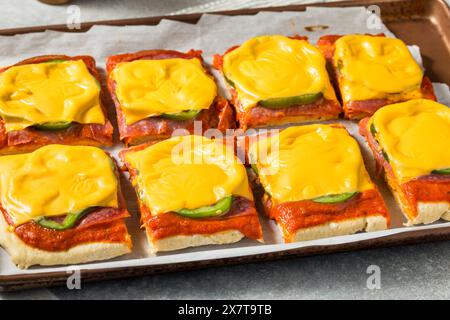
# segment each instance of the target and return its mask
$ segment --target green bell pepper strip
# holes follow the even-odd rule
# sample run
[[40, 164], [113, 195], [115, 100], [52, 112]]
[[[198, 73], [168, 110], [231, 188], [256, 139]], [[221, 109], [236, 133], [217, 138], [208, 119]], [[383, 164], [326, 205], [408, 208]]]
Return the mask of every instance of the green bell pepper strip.
[[54, 131], [63, 130], [69, 128], [72, 123], [73, 122], [67, 121], [61, 121], [59, 122], [49, 122], [41, 124], [37, 124], [32, 127], [36, 127], [34, 128], [41, 130], [50, 131]]
[[343, 67], [344, 67], [343, 64], [342, 60], [338, 60], [337, 62], [337, 66], [336, 67], [338, 75], [341, 74]]
[[318, 203], [328, 204], [344, 202], [354, 197], [358, 192], [347, 192], [349, 193], [345, 193], [333, 195], [329, 195], [318, 197], [311, 200]]
[[57, 222], [51, 219], [45, 217], [41, 217], [37, 219], [34, 220], [36, 223], [45, 228], [50, 229], [61, 231], [64, 230], [71, 228], [83, 217], [89, 213], [96, 209], [96, 207], [92, 207], [81, 211], [76, 213], [68, 213], [62, 223]]
[[224, 75], [225, 82], [232, 87], [235, 88], [235, 86], [234, 82], [229, 79], [229, 78]]
[[183, 111], [178, 113], [168, 114], [165, 113], [160, 115], [160, 117], [172, 120], [182, 121], [186, 120], [190, 120], [196, 117], [202, 110], [186, 110], [188, 111]]
[[[71, 124], [71, 122], [61, 121], [59, 122], [50, 122], [41, 124], [37, 124], [32, 127], [34, 127], [40, 130], [51, 131], [55, 131], [67, 129]], [[65, 62], [68, 60], [58, 59], [52, 59], [54, 60], [50, 60], [42, 62], [43, 63], [60, 63]], [[101, 86], [98, 80], [96, 78], [95, 80], [99, 88], [101, 88]]]
[[437, 169], [432, 171], [431, 173], [434, 174], [438, 174], [449, 175], [450, 173], [450, 168], [446, 168], [444, 169]]
[[271, 109], [278, 109], [296, 105], [300, 105], [309, 104], [314, 102], [318, 100], [323, 96], [322, 92], [318, 92], [320, 93], [306, 94], [297, 96], [278, 98], [274, 98], [260, 101], [259, 104], [263, 107]]
[[[375, 139], [376, 140], [375, 134], [376, 136], [377, 131], [373, 123], [370, 126], [370, 131], [372, 135]], [[383, 156], [384, 159], [388, 162], [389, 162], [389, 157], [385, 150], [381, 150], [381, 152]]]
[[193, 218], [202, 218], [218, 216], [226, 213], [230, 210], [233, 200], [233, 196], [229, 196], [222, 199], [215, 204], [211, 206], [206, 206], [194, 209], [182, 209], [175, 211], [178, 214], [186, 217]]
[[[445, 175], [450, 174], [450, 168], [443, 168], [445, 169], [440, 169], [432, 170], [431, 173], [434, 174], [441, 174]], [[374, 137], [377, 131], [373, 123], [370, 126], [370, 132], [371, 132]], [[384, 150], [382, 150], [382, 154], [386, 161], [389, 162], [389, 158], [387, 154]]]

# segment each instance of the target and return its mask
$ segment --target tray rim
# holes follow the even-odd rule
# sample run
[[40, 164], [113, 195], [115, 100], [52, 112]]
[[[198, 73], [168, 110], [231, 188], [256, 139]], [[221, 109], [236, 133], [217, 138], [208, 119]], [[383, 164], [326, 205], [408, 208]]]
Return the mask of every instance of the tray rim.
[[[92, 269], [83, 269], [83, 265], [80, 266], [83, 282], [90, 282], [172, 272], [191, 270], [209, 267], [223, 266], [308, 256], [313, 255], [363, 250], [385, 247], [450, 240], [450, 226], [437, 228], [402, 232], [375, 238], [330, 245], [316, 245], [265, 253], [223, 258], [184, 262], [180, 262], [168, 266], [168, 263], [150, 265]], [[85, 32], [95, 25], [115, 25], [119, 26], [144, 24], [154, 25], [165, 19], [194, 23], [204, 14], [241, 15], [251, 15], [263, 11], [303, 11], [308, 7], [343, 7], [366, 6], [374, 4], [413, 3], [421, 0], [410, 1], [406, 0], [346, 0], [326, 3], [316, 3], [244, 9], [176, 15], [165, 15], [153, 17], [148, 17], [94, 21], [81, 23], [81, 29], [71, 30], [63, 24], [5, 29], [0, 29], [0, 36], [39, 32], [50, 30], [66, 32]], [[62, 270], [55, 272], [40, 272], [24, 274], [0, 275], [0, 292], [4, 292], [43, 287], [57, 286], [66, 282], [68, 274]], [[450, 9], [445, 0], [426, 0], [427, 6], [440, 5], [450, 18]], [[426, 17], [425, 13], [422, 17]]]

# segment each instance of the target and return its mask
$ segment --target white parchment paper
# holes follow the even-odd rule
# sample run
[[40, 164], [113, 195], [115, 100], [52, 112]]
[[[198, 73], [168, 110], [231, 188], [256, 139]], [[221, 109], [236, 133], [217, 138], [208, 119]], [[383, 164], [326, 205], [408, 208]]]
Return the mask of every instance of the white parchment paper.
[[[313, 44], [324, 34], [370, 33], [375, 34], [382, 32], [389, 36], [394, 36], [383, 24], [375, 29], [368, 28], [369, 13], [362, 6], [352, 8], [309, 8], [304, 12], [263, 12], [250, 16], [225, 16], [205, 14], [196, 25], [167, 20], [163, 20], [158, 26], [126, 26], [122, 27], [104, 26], [95, 26], [85, 33], [67, 33], [51, 31], [7, 37], [0, 37], [0, 64], [5, 66], [30, 57], [46, 54], [89, 55], [94, 56], [100, 69], [104, 69], [106, 58], [110, 55], [147, 49], [171, 49], [183, 51], [191, 49], [202, 49], [206, 63], [211, 63], [213, 53], [223, 53], [227, 48], [241, 43], [251, 37], [264, 34], [307, 35]], [[207, 246], [160, 254], [153, 256], [149, 255], [144, 232], [139, 229], [139, 217], [134, 192], [126, 179], [122, 179], [129, 209], [132, 215], [128, 223], [134, 246], [133, 253], [105, 262], [96, 262], [83, 265], [83, 269], [90, 269], [167, 264], [181, 262], [259, 254], [317, 245], [332, 245], [364, 240], [423, 229], [432, 229], [450, 226], [450, 222], [438, 222], [428, 226], [403, 227], [404, 218], [383, 181], [375, 179], [386, 201], [392, 217], [391, 229], [377, 232], [357, 234], [297, 243], [284, 244], [273, 222], [262, 216], [260, 220], [263, 226], [265, 244], [245, 239], [235, 244], [220, 246]], [[0, 275], [64, 271], [67, 267], [34, 267], [28, 270], [21, 270], [15, 267], [4, 250], [0, 248]], [[374, 178], [374, 161], [362, 138], [357, 134], [357, 123], [341, 120], [360, 144], [369, 171]], [[450, 106], [450, 94], [448, 86], [444, 84], [434, 84], [439, 101]], [[412, 46], [410, 49], [417, 61], [421, 63], [419, 48]], [[222, 95], [227, 95], [217, 72], [213, 71], [221, 84]], [[315, 31], [308, 31], [305, 27], [316, 26], [323, 26]], [[114, 156], [123, 146], [119, 144], [112, 149]]]

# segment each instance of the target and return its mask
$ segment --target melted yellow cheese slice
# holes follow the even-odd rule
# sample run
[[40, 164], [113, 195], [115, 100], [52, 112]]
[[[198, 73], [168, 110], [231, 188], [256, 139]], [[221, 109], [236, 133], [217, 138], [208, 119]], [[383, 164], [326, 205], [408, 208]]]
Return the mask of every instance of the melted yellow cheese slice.
[[338, 128], [327, 125], [314, 124], [287, 128], [276, 135], [260, 138], [249, 145], [249, 157], [257, 166], [260, 181], [271, 198], [275, 205], [285, 202], [307, 200], [327, 195], [332, 195], [350, 192], [359, 192], [375, 188], [374, 187], [365, 168], [358, 144], [347, 132], [344, 128]]
[[82, 146], [49, 145], [27, 154], [0, 156], [0, 196], [1, 204], [11, 218], [15, 225], [19, 225], [40, 217], [58, 216], [72, 212], [78, 212], [88, 208], [97, 206], [104, 207], [118, 207], [118, 202], [117, 198], [118, 184], [109, 156], [102, 150], [94, 147]]
[[360, 35], [348, 35], [340, 38], [335, 42], [334, 65], [338, 69], [339, 77], [339, 85], [344, 101], [354, 101], [386, 98], [407, 100], [421, 97], [421, 93], [420, 88], [423, 76], [423, 72], [410, 53], [406, 45], [399, 39], [376, 36]]
[[376, 131], [375, 137], [381, 147], [386, 153], [395, 175], [402, 183], [417, 177], [430, 174], [432, 170], [450, 168], [450, 109], [446, 106], [430, 100], [418, 99], [386, 106], [377, 111], [368, 123], [369, 128], [373, 124]]
[[132, 165], [138, 172], [137, 179], [132, 183], [136, 184], [141, 199], [154, 215], [165, 213], [185, 208], [192, 209], [212, 205], [227, 196], [232, 195], [240, 196], [252, 199], [245, 168], [234, 155], [233, 148], [228, 147], [221, 142], [198, 136], [178, 136], [158, 143], [139, 151], [126, 153], [126, 161]]
[[325, 99], [336, 100], [327, 72], [325, 59], [319, 50], [304, 40], [297, 40], [278, 35], [262, 36], [250, 39], [237, 48], [226, 54], [223, 61], [223, 73], [236, 90], [243, 110], [253, 107], [260, 101], [275, 98], [294, 97], [309, 94], [323, 93]]
[[32, 125], [53, 122], [70, 122], [104, 124], [105, 120], [100, 103], [100, 87], [95, 77], [91, 75], [83, 60], [76, 61], [52, 62], [33, 64], [29, 64], [12, 67], [0, 74], [0, 116], [4, 121], [7, 132], [23, 129]]
[[114, 69], [112, 76], [116, 84], [115, 92], [128, 125], [148, 117], [156, 116], [166, 113], [178, 113], [182, 111], [208, 109], [217, 95], [217, 87], [213, 78], [206, 73], [199, 59], [194, 58], [190, 59], [174, 58], [176, 59], [150, 60], [139, 60], [121, 63]]

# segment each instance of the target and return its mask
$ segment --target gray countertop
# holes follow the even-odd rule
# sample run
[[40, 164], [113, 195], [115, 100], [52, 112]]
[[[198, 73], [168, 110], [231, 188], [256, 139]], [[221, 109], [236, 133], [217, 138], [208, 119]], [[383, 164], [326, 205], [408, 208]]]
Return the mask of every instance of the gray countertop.
[[[450, 299], [450, 241], [433, 243], [318, 256], [226, 267], [213, 268], [201, 270], [95, 283], [81, 283], [81, 290], [69, 290], [64, 287], [3, 294], [3, 298], [28, 299], [142, 299]], [[367, 269], [371, 264], [380, 267], [381, 283], [380, 289], [367, 289]]]
[[[301, 299], [355, 299], [359, 298], [374, 299], [406, 299], [410, 298], [437, 299], [450, 299], [450, 242], [433, 243], [336, 254], [218, 268], [95, 283], [82, 283], [81, 290], [70, 290], [64, 287], [0, 294], [0, 299], [106, 299], [110, 298], [125, 299]], [[80, 0], [71, 2], [81, 8], [82, 21], [138, 17], [184, 12], [211, 11], [250, 6], [278, 5], [287, 3], [318, 2], [311, 0], [307, 1], [247, 0], [232, 1], [178, 0], [154, 1], [134, 0], [130, 1], [116, 0]], [[17, 1], [0, 0], [0, 28], [8, 28], [37, 25], [64, 23], [67, 18], [67, 6], [52, 7], [39, 3], [35, 0], [22, 0], [19, 6]], [[379, 266], [381, 273], [381, 289], [367, 289], [368, 276], [367, 268], [372, 265]]]
[[1, 9], [0, 14], [0, 28], [13, 28], [42, 25], [59, 24], [64, 24], [73, 12], [69, 5], [76, 5], [80, 10], [82, 21], [96, 21], [112, 19], [122, 19], [185, 13], [227, 10], [231, 10], [248, 7], [263, 7], [281, 5], [304, 3], [338, 1], [336, 0], [72, 0], [68, 5], [52, 6], [33, 0], [22, 0], [18, 1], [0, 0]]

